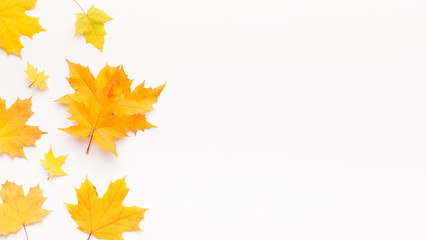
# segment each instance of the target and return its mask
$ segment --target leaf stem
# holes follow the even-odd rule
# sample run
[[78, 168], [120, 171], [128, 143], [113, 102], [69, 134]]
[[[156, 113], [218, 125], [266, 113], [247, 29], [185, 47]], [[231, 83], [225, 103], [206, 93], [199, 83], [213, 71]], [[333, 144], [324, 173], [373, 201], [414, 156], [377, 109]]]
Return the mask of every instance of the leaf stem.
[[104, 102], [103, 102], [99, 111], [99, 115], [98, 113], [97, 119], [90, 134], [90, 139], [86, 153], [87, 155], [89, 152], [90, 148], [93, 141], [93, 136], [99, 121], [105, 101], [104, 99]]
[[94, 130], [95, 130], [94, 128], [91, 132], [90, 136], [90, 140], [87, 148], [86, 154], [89, 154], [89, 151], [93, 140]]
[[76, 0], [73, 0], [78, 6], [82, 12], [86, 15], [88, 15], [86, 13], [81, 6]]
[[28, 234], [26, 228], [26, 227], [24, 224], [23, 226], [26, 236], [27, 240], [29, 240]]
[[27, 87], [30, 88], [34, 85], [36, 81], [35, 81], [31, 83], [32, 84]]
[[92, 233], [90, 233], [88, 239], [86, 240], [89, 240], [92, 235]]

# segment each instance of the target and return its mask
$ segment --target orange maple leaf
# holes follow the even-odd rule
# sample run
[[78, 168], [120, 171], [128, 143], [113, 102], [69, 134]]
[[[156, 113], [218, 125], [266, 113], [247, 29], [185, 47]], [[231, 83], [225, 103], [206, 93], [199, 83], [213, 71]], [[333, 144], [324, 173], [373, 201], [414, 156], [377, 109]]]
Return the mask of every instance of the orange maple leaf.
[[6, 153], [12, 157], [21, 157], [27, 159], [22, 148], [29, 146], [34, 146], [36, 141], [41, 138], [41, 137], [45, 132], [40, 131], [39, 127], [26, 125], [26, 123], [33, 114], [31, 110], [31, 98], [23, 100], [18, 98], [14, 104], [8, 109], [6, 109], [6, 101], [0, 98], [0, 153]]
[[165, 85], [162, 85], [156, 88], [144, 88], [144, 82], [131, 91], [132, 80], [129, 79], [121, 66], [111, 67], [107, 65], [101, 70], [96, 78], [92, 74], [87, 67], [84, 67], [79, 64], [68, 62], [70, 73], [68, 80], [75, 92], [61, 97], [58, 101], [68, 106], [68, 112], [72, 115], [69, 119], [77, 122], [78, 124], [61, 130], [71, 135], [84, 139], [89, 138], [89, 144], [86, 152], [88, 153], [92, 142], [96, 142], [100, 148], [109, 151], [117, 156], [115, 143], [115, 139], [127, 136], [127, 131], [130, 130], [135, 133], [139, 130], [143, 130], [154, 127], [154, 126], [147, 122], [145, 115], [153, 109], [153, 105], [157, 100]]
[[7, 235], [12, 233], [16, 233], [22, 228], [24, 228], [26, 235], [27, 233], [25, 226], [40, 222], [51, 211], [43, 209], [42, 206], [46, 199], [43, 195], [43, 193], [39, 186], [31, 188], [26, 196], [24, 196], [23, 188], [14, 183], [7, 182], [1, 186], [0, 196], [3, 201], [0, 205], [0, 235]]

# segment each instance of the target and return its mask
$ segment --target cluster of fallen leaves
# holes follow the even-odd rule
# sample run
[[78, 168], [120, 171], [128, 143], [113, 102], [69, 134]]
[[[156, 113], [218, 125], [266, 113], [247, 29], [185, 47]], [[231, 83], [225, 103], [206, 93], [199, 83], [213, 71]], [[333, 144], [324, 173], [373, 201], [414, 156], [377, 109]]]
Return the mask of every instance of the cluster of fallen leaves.
[[[68, 62], [70, 76], [67, 80], [75, 92], [64, 96], [57, 100], [68, 107], [70, 119], [75, 121], [75, 125], [60, 130], [73, 136], [88, 140], [87, 154], [93, 142], [101, 148], [117, 156], [115, 139], [127, 136], [127, 132], [135, 133], [155, 127], [147, 121], [146, 114], [151, 111], [165, 85], [154, 88], [146, 87], [144, 82], [132, 89], [132, 80], [128, 78], [122, 66], [111, 67], [106, 65], [95, 78], [88, 68], [76, 63]], [[80, 230], [101, 239], [112, 240], [123, 240], [122, 232], [140, 230], [139, 223], [144, 217], [146, 209], [138, 207], [124, 207], [123, 201], [129, 191], [124, 178], [110, 184], [105, 194], [100, 199], [94, 185], [87, 179], [76, 192], [78, 203], [74, 204], [65, 203], [68, 211]], [[24, 196], [23, 187], [7, 180], [0, 189], [0, 235], [16, 233], [23, 228], [28, 239], [26, 226], [39, 222], [52, 211], [41, 208], [46, 199], [39, 186], [34, 187]], [[22, 100], [18, 98], [10, 107], [6, 109], [6, 101], [0, 98], [0, 154], [7, 154], [11, 157], [27, 158], [24, 152], [25, 147], [33, 146], [46, 132], [41, 131], [39, 127], [27, 125], [27, 121], [33, 116], [31, 98]], [[38, 18], [26, 15], [26, 11], [34, 8], [37, 0], [1, 0], [0, 5], [0, 46], [8, 53], [20, 57], [23, 46], [20, 41], [21, 36], [32, 38], [35, 34], [45, 30], [39, 23]], [[86, 41], [102, 52], [106, 33], [103, 24], [111, 19], [105, 12], [92, 6], [87, 12], [74, 0], [83, 13], [76, 14], [75, 35], [83, 35]], [[68, 155], [55, 156], [51, 147], [41, 161], [49, 177], [68, 175], [61, 169]], [[27, 62], [27, 80], [31, 82], [29, 86], [43, 90], [48, 88], [46, 81], [49, 77]]]

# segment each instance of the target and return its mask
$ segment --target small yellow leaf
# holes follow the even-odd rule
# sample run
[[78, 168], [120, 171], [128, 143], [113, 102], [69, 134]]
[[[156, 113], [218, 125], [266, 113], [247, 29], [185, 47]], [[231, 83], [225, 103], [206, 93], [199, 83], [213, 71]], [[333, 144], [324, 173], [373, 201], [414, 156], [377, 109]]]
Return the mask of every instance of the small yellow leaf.
[[20, 41], [20, 36], [26, 36], [32, 38], [34, 34], [38, 33], [44, 30], [39, 23], [37, 18], [26, 15], [26, 11], [31, 9], [35, 7], [37, 0], [0, 0], [0, 46], [5, 50], [7, 54], [14, 54], [21, 57], [21, 50], [23, 46]]
[[21, 228], [41, 221], [51, 211], [43, 209], [42, 206], [46, 199], [43, 195], [43, 193], [39, 186], [31, 188], [26, 196], [24, 196], [23, 188], [14, 183], [7, 182], [1, 186], [0, 197], [4, 203], [0, 203], [0, 235], [7, 235], [13, 233], [17, 233]]
[[102, 52], [104, 43], [105, 42], [104, 38], [106, 34], [106, 32], [104, 27], [104, 23], [112, 19], [102, 10], [95, 8], [93, 4], [92, 7], [88, 10], [87, 14], [81, 13], [76, 14], [77, 18], [75, 25], [75, 36], [82, 34], [85, 38], [86, 42], [91, 44]]
[[45, 154], [45, 158], [44, 160], [40, 160], [43, 165], [48, 173], [48, 179], [50, 179], [55, 176], [60, 176], [67, 175], [61, 168], [62, 166], [65, 162], [67, 156], [65, 155], [61, 155], [56, 158], [55, 157], [52, 150], [52, 146], [47, 154]]
[[77, 205], [65, 203], [72, 218], [78, 225], [78, 229], [96, 237], [100, 239], [111, 240], [123, 240], [122, 233], [128, 231], [141, 231], [139, 223], [144, 217], [146, 209], [134, 206], [132, 207], [127, 207], [123, 206], [123, 201], [129, 191], [124, 178], [116, 181], [110, 184], [106, 192], [102, 198], [99, 197], [93, 184], [86, 178], [86, 180], [76, 192], [78, 201]]
[[46, 79], [49, 77], [44, 74], [45, 71], [39, 72], [38, 72], [37, 68], [36, 68], [27, 62], [27, 68], [26, 72], [28, 76], [27, 80], [31, 82], [31, 84], [29, 87], [33, 86], [42, 90], [47, 89], [48, 89], [46, 82]]
[[40, 131], [39, 127], [26, 125], [26, 123], [33, 114], [31, 110], [31, 98], [23, 100], [17, 99], [15, 103], [8, 109], [6, 109], [6, 101], [0, 98], [0, 154], [6, 153], [12, 157], [17, 157], [26, 158], [24, 153], [23, 148], [29, 146], [34, 146], [36, 141], [41, 138], [41, 137], [45, 132]]

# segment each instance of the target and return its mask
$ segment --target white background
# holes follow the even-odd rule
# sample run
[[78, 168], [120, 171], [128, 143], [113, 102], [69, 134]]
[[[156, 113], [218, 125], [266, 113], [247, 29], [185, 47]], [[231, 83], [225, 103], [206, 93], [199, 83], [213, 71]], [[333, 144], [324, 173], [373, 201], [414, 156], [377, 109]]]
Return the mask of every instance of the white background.
[[[0, 182], [15, 181], [26, 189], [39, 183], [48, 198], [44, 206], [54, 211], [40, 223], [27, 227], [31, 239], [86, 239], [88, 235], [76, 229], [76, 225], [69, 215], [63, 202], [76, 203], [74, 187], [79, 187], [86, 175], [97, 187], [99, 193], [104, 194], [109, 182], [125, 176], [130, 190], [124, 204], [150, 208], [140, 225], [145, 232], [124, 233], [125, 240], [180, 239], [328, 239], [427, 239], [427, 2], [423, 0], [295, 0], [259, 1], [221, 0], [211, 1], [189, 0], [94, 0], [95, 6], [102, 9], [114, 19], [106, 24], [107, 35], [103, 55], [91, 45], [86, 45], [83, 37], [74, 37], [75, 14], [80, 11], [72, 0], [39, 0], [36, 9], [27, 13], [38, 18], [47, 31], [36, 35], [33, 41], [23, 36], [23, 59], [0, 52], [0, 96], [8, 101], [8, 107], [17, 97], [26, 98], [32, 96], [34, 114], [29, 123], [49, 132], [33, 147], [24, 149], [29, 160], [0, 155]], [[94, 145], [89, 155], [84, 154], [88, 141], [77, 139], [56, 129], [72, 125], [65, 108], [52, 101], [72, 91], [65, 79], [69, 74], [65, 59], [89, 66], [95, 75], [107, 62], [111, 65], [123, 64], [126, 72], [139, 84], [146, 78], [149, 86], [167, 85], [148, 120], [159, 128], [117, 141], [118, 158]], [[69, 154], [64, 170], [70, 175], [47, 181], [47, 175], [39, 161], [52, 144], [55, 154]], [[26, 61], [47, 72], [49, 88], [46, 92], [28, 88], [25, 75]], [[25, 239], [24, 231], [20, 232], [2, 239]], [[81, 4], [86, 11], [94, 1], [80, 0]]]

